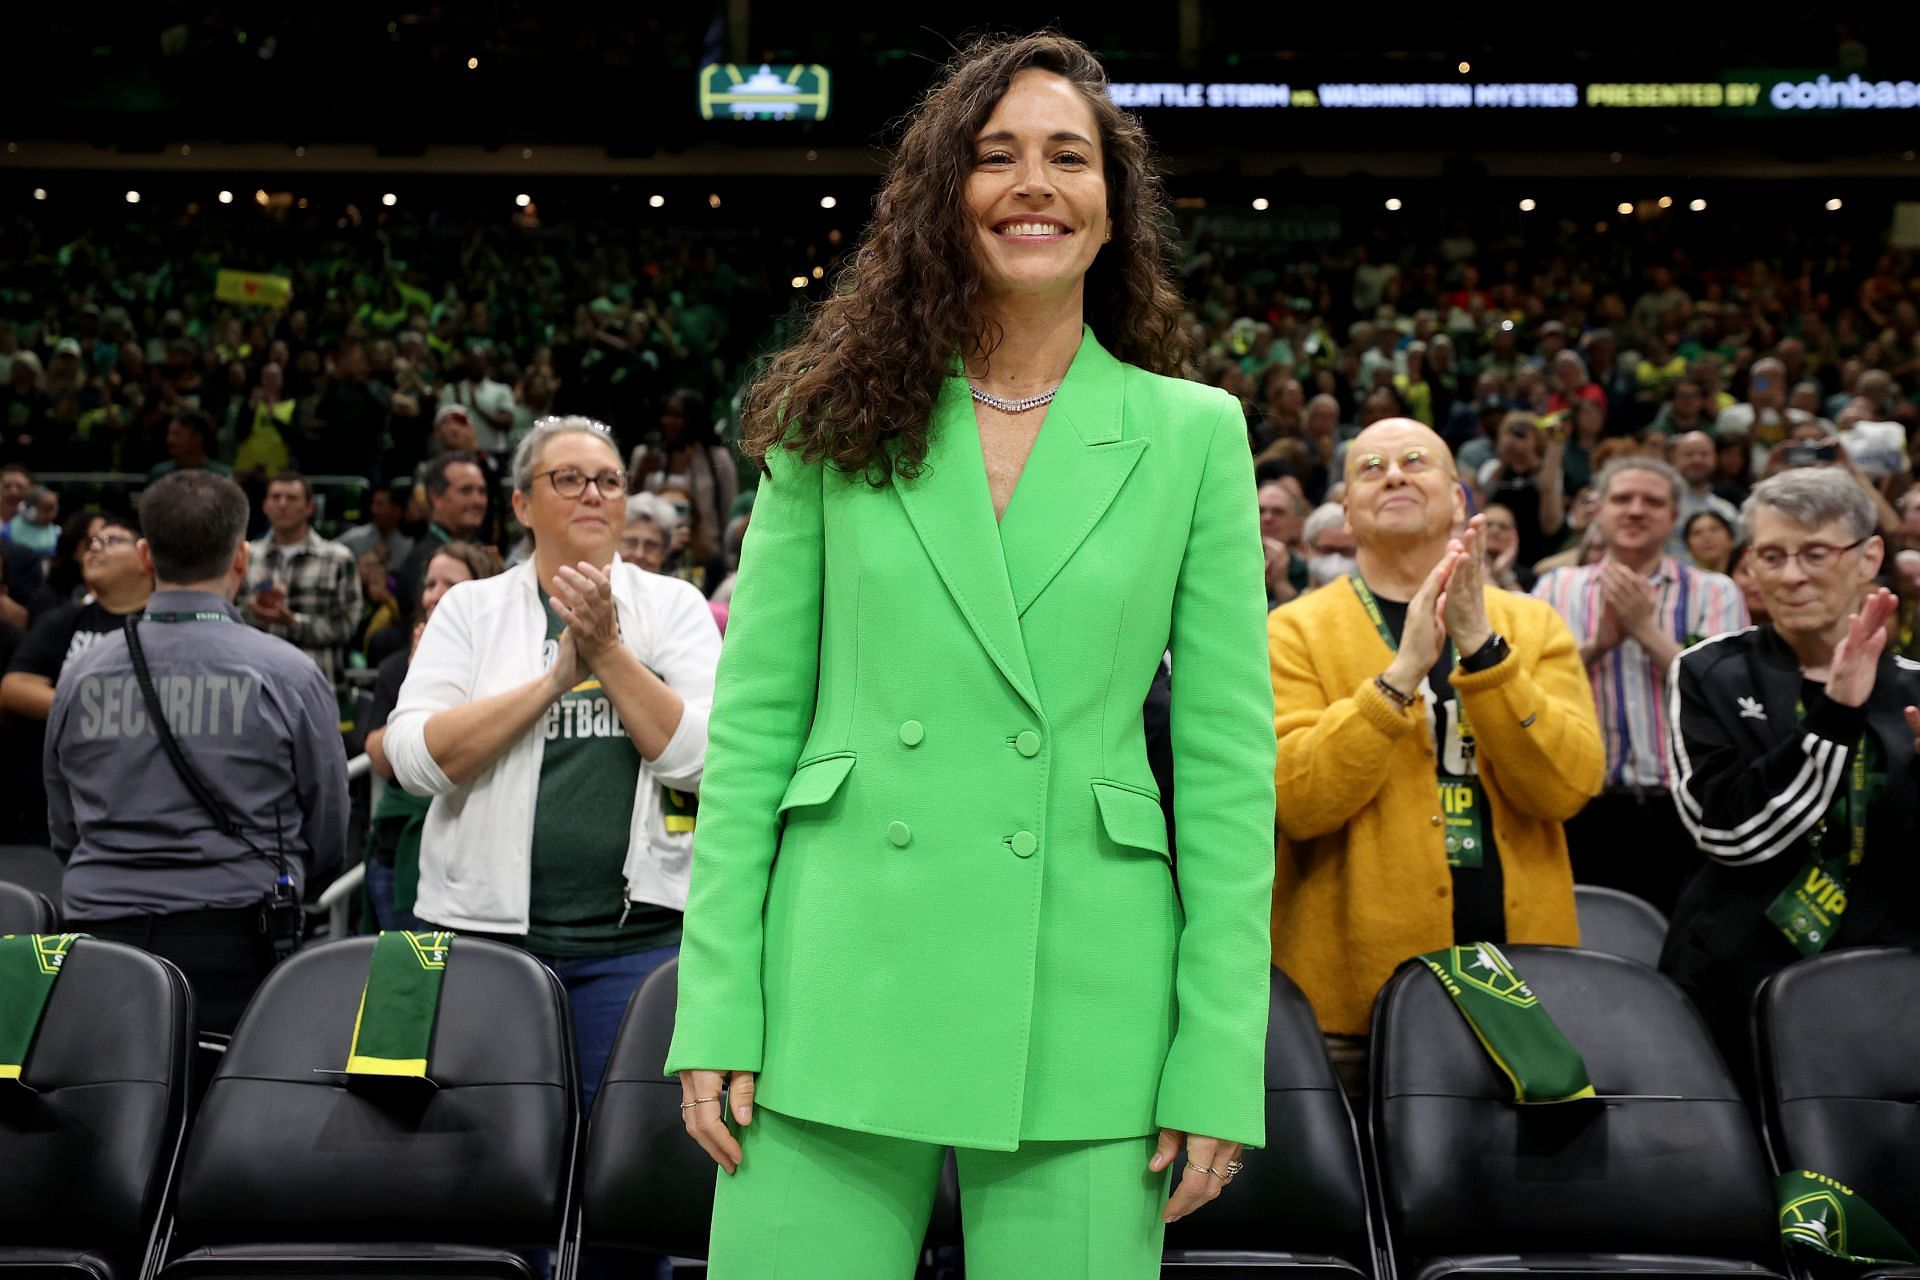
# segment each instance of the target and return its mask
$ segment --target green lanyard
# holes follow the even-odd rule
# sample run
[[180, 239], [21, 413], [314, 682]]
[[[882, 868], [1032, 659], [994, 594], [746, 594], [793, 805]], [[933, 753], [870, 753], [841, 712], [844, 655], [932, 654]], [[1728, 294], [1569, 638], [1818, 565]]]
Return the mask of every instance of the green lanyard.
[[224, 612], [212, 611], [142, 613], [142, 621], [166, 624], [204, 622], [234, 623], [236, 620]]
[[[1805, 957], [1818, 954], [1832, 941], [1848, 903], [1849, 877], [1864, 859], [1868, 811], [1878, 790], [1869, 758], [1878, 741], [1864, 731], [1853, 750], [1847, 794], [1843, 802], [1846, 808], [1849, 841], [1845, 852], [1823, 857], [1832, 808], [1817, 821], [1809, 839], [1810, 854], [1807, 865], [1766, 910], [1766, 915]], [[1796, 717], [1805, 720], [1804, 702], [1796, 701]]]
[[[1437, 776], [1438, 797], [1444, 826], [1448, 866], [1476, 870], [1484, 865], [1486, 796], [1475, 771], [1462, 776]], [[1375, 596], [1356, 572], [1348, 580], [1380, 636], [1390, 649], [1398, 653], [1398, 642], [1387, 625]], [[1464, 703], [1456, 696], [1453, 700], [1453, 729], [1459, 740], [1461, 757], [1467, 768], [1473, 769], [1475, 741]], [[1457, 654], [1450, 638], [1447, 650], [1451, 664], [1457, 665]], [[1435, 744], [1439, 760], [1444, 760], [1444, 746]], [[1425, 686], [1428, 676], [1423, 673], [1422, 682]]]

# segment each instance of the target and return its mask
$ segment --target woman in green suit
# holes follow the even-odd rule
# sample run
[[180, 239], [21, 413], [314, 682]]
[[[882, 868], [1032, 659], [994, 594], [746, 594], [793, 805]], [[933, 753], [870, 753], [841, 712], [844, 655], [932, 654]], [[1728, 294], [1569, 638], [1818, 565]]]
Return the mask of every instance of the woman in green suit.
[[[1170, 220], [1140, 126], [1110, 105], [1103, 69], [1079, 43], [1042, 35], [975, 46], [958, 57], [909, 124], [861, 249], [798, 343], [777, 357], [747, 399], [747, 450], [766, 470], [747, 535], [716, 690], [668, 1068], [681, 1074], [687, 1128], [720, 1165], [710, 1267], [716, 1280], [826, 1276], [901, 1280], [912, 1273], [946, 1147], [957, 1148], [970, 1278], [1156, 1277], [1164, 1225], [1219, 1194], [1262, 1133], [1275, 751], [1255, 489], [1241, 408], [1223, 393], [1178, 378], [1187, 353], [1165, 229]], [[1164, 652], [1170, 650], [1179, 859], [1172, 867], [1140, 708]]]

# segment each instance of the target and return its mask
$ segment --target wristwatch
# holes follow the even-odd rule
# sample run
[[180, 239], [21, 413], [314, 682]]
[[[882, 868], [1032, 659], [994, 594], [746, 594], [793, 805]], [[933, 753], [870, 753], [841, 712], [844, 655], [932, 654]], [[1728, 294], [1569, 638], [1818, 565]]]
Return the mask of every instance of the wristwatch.
[[1458, 665], [1462, 672], [1472, 674], [1492, 668], [1506, 658], [1510, 651], [1510, 646], [1505, 638], [1495, 631], [1473, 654], [1461, 658]]

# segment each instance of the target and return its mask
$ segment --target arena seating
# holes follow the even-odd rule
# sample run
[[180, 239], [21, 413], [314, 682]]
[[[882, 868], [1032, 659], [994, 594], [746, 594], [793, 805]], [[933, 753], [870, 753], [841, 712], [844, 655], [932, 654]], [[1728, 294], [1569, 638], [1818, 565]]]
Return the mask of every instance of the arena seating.
[[[1757, 993], [1754, 1027], [1765, 1131], [1776, 1171], [1809, 1170], [1833, 1177], [1858, 1193], [1908, 1239], [1920, 1238], [1920, 1053], [1920, 952], [1893, 948], [1847, 949], [1802, 961], [1773, 976]], [[1920, 1267], [1871, 1269], [1874, 1276], [1920, 1277]]]
[[45, 894], [12, 882], [0, 880], [0, 935], [55, 932], [58, 924], [58, 910]]
[[1629, 1096], [1620, 1101], [1521, 1106], [1439, 984], [1418, 961], [1404, 965], [1383, 990], [1374, 1008], [1371, 1133], [1391, 1254], [1399, 1275], [1431, 1280], [1533, 1273], [1599, 1277], [1641, 1272], [1689, 1276], [1770, 1277], [1783, 1270], [1764, 1156], [1745, 1108], [1698, 1015], [1671, 981], [1644, 965], [1589, 950], [1513, 945], [1507, 955], [1585, 1061], [1598, 1093]]
[[[430, 1058], [436, 1085], [347, 1083], [340, 1073], [373, 943], [363, 938], [313, 944], [275, 971], [247, 1011], [189, 1129], [191, 992], [171, 964], [112, 942], [82, 943], [62, 974], [19, 1087], [0, 1082], [0, 1274], [31, 1265], [35, 1274], [123, 1278], [310, 1275], [314, 1273], [529, 1279], [550, 1249], [568, 1280], [581, 1250], [621, 1250], [702, 1257], [715, 1182], [709, 1161], [683, 1134], [679, 1084], [662, 1073], [677, 991], [677, 964], [659, 968], [632, 1000], [583, 1136], [565, 996], [548, 971], [516, 948], [468, 937], [445, 985]], [[1846, 1181], [1908, 1234], [1920, 1234], [1920, 1119], [1920, 953], [1880, 947], [1806, 960], [1769, 981], [1756, 1004], [1755, 1037], [1765, 1114], [1762, 1138], [1694, 1012], [1674, 985], [1647, 965], [1596, 949], [1512, 946], [1508, 953], [1585, 1060], [1603, 1101], [1520, 1107], [1440, 987], [1415, 963], [1402, 967], [1377, 1000], [1367, 1160], [1305, 997], [1281, 974], [1273, 978], [1267, 1061], [1268, 1149], [1254, 1153], [1230, 1194], [1169, 1230], [1164, 1276], [1222, 1279], [1276, 1274], [1452, 1280], [1469, 1277], [1664, 1275], [1778, 1280], [1784, 1273], [1768, 1185], [1773, 1169], [1808, 1167]], [[929, 1228], [923, 1275], [959, 1260], [958, 1194], [950, 1161]], [[1847, 994], [1865, 989], [1880, 997], [1870, 1019]], [[1916, 1280], [1920, 1268], [1872, 1273]]]
[[342, 1074], [374, 945], [372, 937], [313, 945], [274, 970], [248, 1007], [201, 1105], [182, 1166], [167, 1277], [358, 1275], [526, 1280], [535, 1274], [525, 1253], [561, 1246], [572, 1200], [579, 1104], [571, 1026], [564, 991], [548, 969], [517, 948], [478, 939], [461, 939], [444, 980], [428, 1062], [435, 1085], [400, 1080], [350, 1084]]
[[49, 847], [34, 845], [0, 844], [0, 882], [20, 885], [46, 896], [56, 906], [61, 902], [64, 865]]
[[0, 1275], [126, 1280], [147, 1277], [159, 1261], [161, 1213], [186, 1126], [192, 1044], [192, 995], [176, 967], [135, 947], [89, 939], [74, 946], [50, 995], [21, 1082], [0, 1081]]
[[1658, 910], [1642, 899], [1620, 890], [1594, 885], [1575, 885], [1575, 898], [1582, 948], [1617, 955], [1657, 968], [1669, 923]]
[[1266, 1061], [1266, 1122], [1268, 1150], [1251, 1155], [1228, 1195], [1168, 1228], [1164, 1275], [1216, 1278], [1244, 1274], [1353, 1278], [1375, 1274], [1376, 1261], [1360, 1147], [1353, 1117], [1325, 1051], [1313, 1010], [1294, 982], [1276, 969], [1272, 981]]

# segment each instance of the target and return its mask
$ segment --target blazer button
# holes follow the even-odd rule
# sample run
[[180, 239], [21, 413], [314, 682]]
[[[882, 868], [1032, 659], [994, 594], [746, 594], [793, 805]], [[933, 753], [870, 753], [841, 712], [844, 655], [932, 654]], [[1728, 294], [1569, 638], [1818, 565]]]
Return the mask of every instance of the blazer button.
[[1430, 825], [1437, 827], [1442, 825], [1443, 820], [1440, 815], [1436, 814], [1430, 816]]
[[1037, 839], [1031, 832], [1023, 830], [1015, 833], [1010, 839], [1010, 843], [1013, 853], [1022, 858], [1030, 857], [1037, 851]]
[[924, 730], [922, 725], [919, 721], [910, 719], [902, 724], [899, 731], [900, 740], [906, 746], [910, 748], [918, 746], [924, 740]]
[[1041, 737], [1036, 731], [1028, 730], [1020, 733], [1015, 740], [1016, 750], [1024, 757], [1031, 758], [1037, 755], [1041, 747]]
[[907, 823], [900, 821], [893, 821], [887, 829], [887, 838], [894, 847], [904, 847], [911, 841], [911, 833]]

